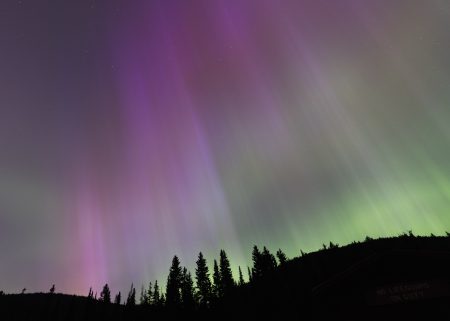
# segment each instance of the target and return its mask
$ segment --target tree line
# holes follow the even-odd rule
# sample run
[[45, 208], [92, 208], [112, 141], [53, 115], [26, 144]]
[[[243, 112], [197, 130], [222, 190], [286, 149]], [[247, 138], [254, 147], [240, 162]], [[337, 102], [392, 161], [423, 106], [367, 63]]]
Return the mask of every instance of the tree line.
[[[220, 249], [219, 260], [214, 259], [212, 272], [209, 270], [208, 263], [202, 252], [198, 254], [194, 276], [187, 268], [182, 266], [178, 256], [174, 255], [168, 274], [165, 291], [161, 289], [157, 280], [141, 287], [139, 298], [136, 297], [136, 289], [133, 283], [125, 299], [120, 291], [112, 298], [111, 291], [108, 284], [105, 284], [99, 296], [90, 287], [87, 299], [110, 304], [132, 306], [139, 305], [157, 308], [166, 308], [172, 310], [184, 310], [207, 309], [228, 296], [237, 288], [245, 285], [242, 269], [238, 266], [238, 277], [236, 281], [233, 277], [230, 262], [225, 251]], [[286, 254], [280, 248], [274, 255], [265, 247], [261, 250], [255, 245], [252, 251], [252, 267], [247, 267], [248, 282], [256, 282], [263, 277], [288, 261]], [[54, 293], [54, 285], [50, 293]]]
[[[260, 280], [273, 273], [277, 268], [286, 264], [289, 260], [284, 252], [280, 249], [273, 255], [265, 246], [260, 250], [255, 244], [252, 251], [252, 267], [247, 267], [247, 283], [244, 279], [243, 272], [239, 265], [237, 279], [233, 278], [229, 259], [225, 251], [220, 249], [219, 260], [214, 259], [211, 270], [202, 252], [198, 253], [194, 275], [186, 267], [182, 266], [178, 256], [174, 256], [170, 267], [165, 288], [163, 289], [157, 281], [149, 282], [147, 286], [141, 286], [139, 295], [133, 283], [125, 298], [120, 291], [113, 297], [108, 284], [104, 285], [99, 295], [90, 288], [87, 297], [90, 301], [108, 304], [131, 306], [145, 306], [159, 309], [166, 308], [173, 311], [207, 309], [220, 305], [237, 289], [248, 286], [256, 288]], [[329, 245], [323, 244], [319, 251], [339, 249], [339, 245], [329, 241]], [[398, 240], [417, 238], [411, 230], [398, 236]], [[373, 238], [366, 236], [362, 243], [370, 244], [374, 242]], [[49, 291], [50, 295], [55, 293], [55, 285], [53, 284]], [[308, 254], [300, 250], [301, 258]], [[349, 245], [353, 245], [361, 242], [354, 241]], [[446, 236], [450, 238], [450, 233], [446, 231]], [[5, 293], [1, 290], [0, 296]], [[22, 289], [23, 295], [26, 289]]]
[[[214, 259], [212, 272], [209, 270], [208, 263], [202, 252], [198, 254], [194, 276], [187, 268], [182, 266], [178, 256], [174, 255], [168, 274], [165, 291], [161, 289], [157, 279], [154, 283], [150, 282], [147, 287], [141, 286], [139, 299], [136, 295], [136, 287], [132, 284], [126, 298], [122, 298], [121, 292], [117, 293], [112, 300], [109, 284], [105, 284], [99, 296], [99, 298], [90, 287], [88, 299], [111, 304], [130, 306], [139, 305], [158, 308], [167, 308], [171, 310], [185, 310], [206, 309], [214, 305], [231, 294], [237, 287], [242, 287], [247, 283], [257, 282], [274, 271], [277, 267], [285, 264], [288, 260], [286, 255], [280, 248], [274, 255], [264, 246], [261, 251], [255, 244], [252, 250], [252, 267], [247, 267], [248, 282], [244, 281], [243, 273], [239, 265], [238, 270], [238, 280], [233, 278], [229, 259], [225, 251], [220, 249], [219, 260]], [[324, 243], [321, 250], [337, 249], [340, 245], [330, 242], [328, 246]], [[415, 238], [411, 230], [406, 233], [400, 234], [398, 238]], [[366, 236], [364, 242], [371, 242], [372, 238]], [[54, 293], [54, 284], [49, 292]], [[446, 236], [450, 238], [450, 233], [446, 231]], [[302, 257], [307, 254], [300, 251]]]

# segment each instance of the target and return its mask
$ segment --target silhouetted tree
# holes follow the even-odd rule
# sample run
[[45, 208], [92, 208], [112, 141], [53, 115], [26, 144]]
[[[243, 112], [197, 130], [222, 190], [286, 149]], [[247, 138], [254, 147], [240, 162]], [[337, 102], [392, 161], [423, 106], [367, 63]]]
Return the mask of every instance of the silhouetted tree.
[[450, 232], [446, 232], [446, 236], [449, 237], [450, 237]]
[[254, 245], [252, 252], [252, 259], [253, 263], [252, 274], [252, 280], [257, 280], [261, 278], [263, 274], [263, 262], [261, 253], [256, 245]]
[[147, 303], [147, 294], [146, 289], [145, 291], [143, 284], [141, 287], [139, 302], [140, 305], [146, 305]]
[[251, 284], [252, 281], [252, 272], [249, 266], [247, 266], [248, 279]]
[[220, 285], [221, 283], [220, 289], [222, 292], [220, 296], [228, 295], [232, 290], [235, 284], [232, 275], [231, 266], [230, 268], [230, 263], [224, 250], [220, 250], [220, 259], [219, 263], [220, 273]]
[[117, 295], [116, 295], [114, 300], [114, 304], [120, 305], [121, 303], [121, 292], [119, 291]]
[[104, 302], [105, 303], [111, 303], [111, 297], [110, 290], [108, 284], [105, 284], [100, 294], [100, 301]]
[[181, 307], [181, 295], [182, 275], [182, 271], [178, 257], [174, 256], [168, 277], [167, 281], [166, 292], [166, 306], [172, 309], [177, 309]]
[[24, 294], [26, 290], [26, 288], [23, 288], [21, 294]]
[[159, 306], [162, 307], [166, 306], [166, 298], [164, 294], [165, 293], [161, 293], [159, 302]]
[[146, 304], [148, 305], [152, 305], [153, 301], [153, 291], [152, 282], [149, 282], [149, 283], [146, 295]]
[[238, 268], [239, 276], [239, 278], [238, 285], [241, 286], [244, 284], [244, 281], [240, 265]]
[[265, 247], [264, 247], [262, 252], [260, 252], [256, 245], [253, 247], [252, 256], [253, 264], [252, 277], [255, 281], [259, 279], [276, 268], [277, 264], [276, 260], [273, 254], [271, 254], [269, 250]]
[[340, 246], [338, 244], [334, 244], [334, 243], [330, 241], [328, 249], [329, 248], [330, 249], [337, 248]]
[[287, 259], [287, 258], [284, 252], [280, 249], [278, 249], [278, 252], [277, 250], [276, 255], [278, 259], [280, 265], [282, 265], [286, 263]]
[[94, 293], [92, 289], [92, 287], [90, 287], [88, 295], [88, 299], [93, 300], [94, 298]]
[[55, 292], [55, 284], [53, 284], [49, 291], [50, 294], [54, 294]]
[[152, 301], [154, 306], [159, 307], [162, 305], [161, 302], [160, 292], [158, 284], [158, 281], [156, 280], [154, 285], [153, 296]]
[[212, 290], [211, 281], [209, 275], [209, 271], [206, 260], [201, 252], [200, 252], [197, 259], [196, 264], [195, 276], [196, 276], [197, 295], [198, 299], [197, 299], [201, 307], [205, 307], [209, 305], [211, 298], [211, 294]]
[[136, 291], [133, 284], [132, 282], [130, 290], [128, 294], [126, 302], [126, 306], [134, 306], [136, 303]]
[[184, 266], [182, 273], [181, 295], [182, 299], [182, 305], [184, 309], [191, 310], [195, 308], [194, 290], [194, 286], [191, 274]]
[[277, 263], [274, 255], [270, 253], [270, 251], [265, 247], [264, 246], [262, 253], [261, 253], [263, 269], [263, 273], [264, 275], [272, 271], [277, 267]]
[[220, 294], [221, 292], [222, 294], [221, 287], [221, 280], [220, 271], [216, 260], [214, 258], [213, 273], [213, 294], [215, 298], [218, 298]]

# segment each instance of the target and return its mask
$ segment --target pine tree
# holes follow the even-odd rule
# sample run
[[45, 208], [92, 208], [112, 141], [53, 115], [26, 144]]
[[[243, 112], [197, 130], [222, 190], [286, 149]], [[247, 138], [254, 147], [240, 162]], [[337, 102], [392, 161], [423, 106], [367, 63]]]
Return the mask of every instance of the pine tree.
[[219, 268], [216, 260], [214, 258], [213, 275], [213, 293], [215, 298], [219, 298], [222, 292], [221, 287], [221, 277]]
[[153, 291], [152, 282], [149, 282], [149, 283], [146, 295], [147, 297], [146, 304], [148, 305], [152, 305], [153, 303]]
[[94, 298], [94, 294], [91, 286], [89, 290], [88, 297], [86, 297], [90, 300], [93, 300]]
[[258, 280], [275, 269], [277, 267], [277, 263], [275, 258], [265, 246], [261, 253], [255, 244], [252, 253], [253, 266], [252, 273], [252, 280]]
[[129, 292], [127, 298], [126, 302], [126, 306], [134, 306], [136, 303], [136, 291], [133, 284], [132, 284]]
[[197, 267], [195, 273], [196, 273], [196, 277], [197, 291], [198, 301], [201, 307], [205, 307], [209, 305], [211, 298], [211, 294], [212, 288], [210, 279], [209, 275], [209, 271], [206, 260], [201, 252], [200, 252], [198, 256], [198, 260], [196, 262]]
[[334, 243], [330, 241], [329, 245], [329, 249], [332, 249], [340, 247], [339, 246], [339, 244], [334, 244]]
[[174, 256], [168, 277], [167, 281], [166, 292], [166, 304], [168, 308], [176, 309], [181, 307], [181, 295], [182, 275], [182, 271], [178, 257]]
[[263, 266], [262, 257], [261, 253], [256, 245], [254, 245], [252, 253], [253, 268], [252, 269], [252, 280], [257, 280], [261, 278], [263, 274]]
[[282, 265], [286, 263], [287, 259], [287, 258], [284, 252], [280, 249], [276, 252], [276, 255], [279, 261], [279, 264]]
[[55, 284], [53, 284], [49, 291], [51, 293], [49, 294], [54, 294], [55, 292]]
[[238, 285], [241, 286], [244, 284], [244, 281], [240, 265], [238, 268], [239, 274], [239, 278]]
[[105, 303], [111, 303], [111, 297], [110, 290], [108, 284], [105, 284], [100, 294], [100, 301], [104, 302]]
[[121, 292], [119, 291], [117, 295], [116, 295], [114, 300], [114, 304], [120, 305], [121, 303]]
[[147, 303], [147, 294], [146, 290], [145, 290], [143, 285], [142, 284], [141, 289], [139, 301], [139, 304], [142, 305], [146, 305]]
[[190, 272], [184, 267], [182, 273], [182, 283], [181, 290], [182, 304], [184, 309], [191, 310], [195, 308], [194, 291], [194, 287], [192, 277]]
[[232, 275], [231, 266], [230, 268], [230, 263], [224, 250], [220, 250], [220, 260], [219, 262], [221, 287], [220, 287], [222, 292], [220, 296], [224, 296], [229, 294], [232, 290], [235, 284]]
[[154, 285], [153, 296], [153, 300], [152, 298], [153, 304], [154, 306], [159, 307], [161, 306], [161, 301], [160, 292], [157, 280], [156, 280]]
[[252, 283], [252, 272], [249, 266], [247, 266], [248, 279], [250, 283], [251, 281]]
[[271, 254], [269, 250], [265, 247], [264, 246], [262, 253], [261, 253], [263, 264], [263, 273], [266, 274], [273, 270], [277, 267], [277, 263], [275, 258], [273, 254]]

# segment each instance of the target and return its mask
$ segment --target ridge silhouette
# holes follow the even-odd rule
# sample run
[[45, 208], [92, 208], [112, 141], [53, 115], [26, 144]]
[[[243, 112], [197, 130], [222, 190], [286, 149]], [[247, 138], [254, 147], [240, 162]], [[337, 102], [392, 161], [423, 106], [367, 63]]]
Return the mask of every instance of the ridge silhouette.
[[176, 255], [172, 260], [165, 293], [161, 292], [157, 281], [141, 288], [139, 303], [136, 302], [136, 289], [132, 284], [125, 301], [121, 304], [121, 292], [116, 294], [113, 301], [109, 286], [105, 284], [98, 299], [91, 287], [87, 297], [55, 293], [55, 285], [46, 293], [26, 293], [25, 287], [20, 294], [7, 294], [0, 290], [0, 320], [130, 320], [159, 318], [183, 320], [226, 320], [231, 319], [272, 320], [292, 319], [303, 320], [382, 320], [450, 318], [450, 236], [416, 236], [411, 231], [397, 237], [374, 239], [368, 237], [362, 242], [355, 242], [342, 247], [331, 242], [318, 251], [310, 253], [301, 252], [299, 257], [289, 259], [280, 248], [274, 256], [265, 246], [262, 250], [254, 246], [252, 252], [253, 266], [248, 268], [250, 281], [245, 283], [240, 266], [238, 280], [234, 280], [230, 268], [230, 262], [224, 250], [220, 250], [219, 261], [214, 260], [213, 271], [209, 270], [207, 259], [199, 252], [194, 276], [182, 265]]

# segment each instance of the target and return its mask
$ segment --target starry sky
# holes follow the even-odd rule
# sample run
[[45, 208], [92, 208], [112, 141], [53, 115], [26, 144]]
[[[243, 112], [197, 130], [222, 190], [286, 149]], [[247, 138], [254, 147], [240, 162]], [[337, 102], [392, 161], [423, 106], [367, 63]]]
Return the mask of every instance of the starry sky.
[[30, 291], [47, 291], [54, 282], [57, 292], [87, 294], [90, 285], [97, 291], [108, 281], [113, 293], [156, 279], [164, 283], [172, 257], [175, 253], [192, 272], [198, 251], [203, 251], [210, 264], [222, 248], [228, 252], [235, 274], [238, 265], [249, 266], [252, 244], [267, 245], [272, 252], [281, 247], [292, 258], [301, 251], [313, 251], [329, 240], [340, 244], [371, 237], [396, 235], [412, 229], [417, 234], [441, 234], [450, 229], [450, 2], [443, 0], [344, 0], [340, 1], [318, 0], [76, 0], [1, 0], [0, 5], [0, 269], [0, 291], [17, 292], [25, 287]]

